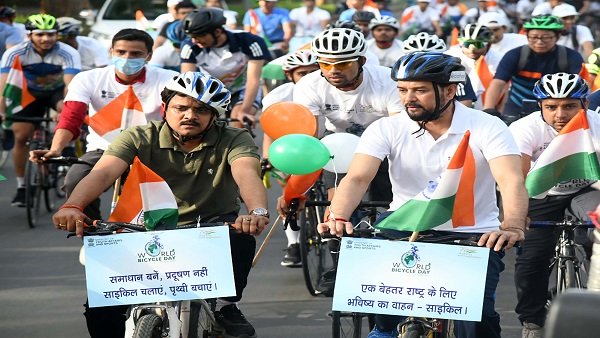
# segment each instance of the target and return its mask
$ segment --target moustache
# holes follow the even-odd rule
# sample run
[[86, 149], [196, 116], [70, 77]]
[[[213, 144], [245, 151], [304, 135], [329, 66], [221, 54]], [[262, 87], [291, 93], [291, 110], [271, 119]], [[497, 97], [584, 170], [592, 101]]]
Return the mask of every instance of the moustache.
[[185, 125], [196, 126], [200, 126], [201, 124], [197, 122], [193, 121], [183, 121], [185, 122], [181, 122], [180, 125]]
[[420, 104], [416, 104], [414, 103], [412, 104], [407, 104], [406, 107], [409, 108], [423, 108]]

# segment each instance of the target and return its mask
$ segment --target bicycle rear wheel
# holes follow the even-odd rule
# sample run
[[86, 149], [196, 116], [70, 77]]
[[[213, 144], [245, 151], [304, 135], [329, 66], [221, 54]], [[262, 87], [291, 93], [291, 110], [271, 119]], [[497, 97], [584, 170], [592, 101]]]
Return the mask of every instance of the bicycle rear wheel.
[[361, 338], [362, 324], [363, 318], [366, 314], [351, 312], [353, 313], [346, 312], [332, 311], [332, 338]]
[[138, 319], [133, 336], [133, 338], [162, 338], [162, 318], [155, 314], [146, 314]]
[[190, 323], [188, 338], [209, 338], [218, 336], [215, 332], [215, 319], [213, 311], [214, 307], [213, 303], [210, 303], [204, 300], [195, 300], [191, 302], [190, 315], [189, 323]]
[[34, 228], [37, 224], [40, 211], [42, 194], [41, 179], [41, 175], [37, 164], [36, 164], [27, 160], [25, 174], [25, 183], [26, 197], [25, 201], [28, 224], [30, 228]]
[[[45, 174], [43, 185], [43, 190], [46, 210], [50, 213], [54, 211], [56, 204], [57, 200], [62, 198], [64, 195], [60, 189], [63, 183], [59, 182], [60, 176], [59, 178], [58, 166], [54, 164], [51, 164], [44, 167]], [[62, 179], [64, 180], [64, 176]], [[61, 184], [60, 186], [57, 184]]]

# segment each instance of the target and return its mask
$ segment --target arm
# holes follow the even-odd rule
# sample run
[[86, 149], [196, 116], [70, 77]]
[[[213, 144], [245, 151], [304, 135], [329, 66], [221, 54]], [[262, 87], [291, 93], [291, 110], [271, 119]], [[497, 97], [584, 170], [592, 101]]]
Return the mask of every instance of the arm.
[[264, 64], [264, 60], [248, 60], [247, 72], [246, 91], [241, 107], [242, 113], [242, 117], [245, 115], [255, 115], [250, 112], [252, 112], [253, 104], [257, 95], [260, 84], [260, 79], [262, 68]]
[[[242, 157], [233, 161], [231, 165], [232, 175], [240, 190], [240, 195], [248, 210], [248, 215], [254, 208], [267, 208], [267, 196], [266, 191], [259, 174], [258, 168], [260, 167], [259, 160], [253, 157]], [[259, 235], [268, 223], [269, 219], [261, 216], [245, 215], [240, 215], [236, 220], [234, 226], [238, 232], [255, 235]], [[250, 222], [243, 222], [243, 220], [250, 218]]]
[[505, 81], [497, 79], [493, 79], [489, 87], [486, 92], [484, 105], [483, 108], [486, 109], [496, 109], [499, 100], [502, 94], [503, 89], [507, 83]]
[[[65, 85], [63, 98], [64, 100], [64, 96], [66, 96], [68, 89], [69, 84], [70, 84], [73, 79], [75, 75], [76, 74], [64, 74], [63, 76], [63, 80]], [[62, 111], [64, 101], [61, 98], [61, 100], [57, 102], [57, 106], [56, 109], [58, 114], [60, 114]]]
[[520, 156], [516, 155], [505, 155], [490, 160], [489, 163], [491, 171], [498, 185], [501, 194], [503, 207], [503, 219], [499, 230], [486, 233], [480, 239], [478, 243], [481, 246], [485, 246], [496, 251], [500, 251], [505, 244], [506, 249], [513, 247], [517, 241], [524, 241], [524, 233], [526, 229], [526, 219], [528, 208], [528, 196], [524, 184]]
[[585, 60], [591, 55], [594, 48], [593, 44], [594, 43], [590, 41], [586, 41], [581, 45], [582, 51], [583, 51]]
[[2, 73], [0, 76], [0, 120], [4, 120], [6, 112], [6, 104], [5, 99], [3, 95], [7, 80], [8, 74], [9, 73]]
[[283, 43], [284, 41], [284, 46], [287, 51], [289, 44], [289, 43], [292, 37], [293, 37], [294, 31], [293, 26], [291, 22], [286, 22], [282, 24], [282, 28], [284, 32]]
[[524, 153], [521, 153], [521, 166], [523, 174], [523, 177], [526, 178], [529, 172], [531, 165], [531, 156]]
[[348, 173], [342, 180], [333, 198], [329, 209], [330, 215], [330, 219], [318, 225], [319, 234], [328, 231], [333, 235], [342, 236], [345, 230], [348, 234], [352, 233], [353, 225], [348, 220], [356, 207], [360, 202], [370, 183], [375, 176], [382, 161], [375, 157], [369, 155], [357, 153], [354, 157]]
[[197, 67], [195, 63], [181, 63], [181, 73], [184, 73], [189, 71], [191, 72], [195, 72]]
[[[129, 168], [129, 164], [116, 156], [107, 155], [103, 155], [88, 175], [79, 182], [64, 205], [74, 205], [83, 208], [97, 198]], [[75, 231], [78, 237], [83, 237], [83, 220], [87, 219], [87, 216], [77, 208], [64, 208], [57, 211], [53, 217], [53, 222], [58, 229], [61, 225], [66, 226], [66, 231]]]
[[166, 41], [167, 40], [166, 37], [160, 35], [156, 37], [154, 42], [153, 49], [154, 50], [159, 47], [163, 45]]

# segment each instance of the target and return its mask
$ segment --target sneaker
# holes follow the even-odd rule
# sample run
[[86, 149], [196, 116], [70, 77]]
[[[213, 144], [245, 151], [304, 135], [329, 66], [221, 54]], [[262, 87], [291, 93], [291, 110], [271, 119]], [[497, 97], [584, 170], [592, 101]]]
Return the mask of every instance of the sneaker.
[[327, 271], [320, 277], [315, 291], [318, 294], [322, 294], [328, 297], [332, 297], [333, 295], [335, 286], [336, 270], [334, 267], [333, 269]]
[[300, 248], [298, 243], [297, 243], [289, 245], [286, 249], [286, 253], [283, 258], [281, 262], [282, 267], [283, 266], [290, 267], [300, 267], [301, 265]]
[[394, 329], [393, 331], [380, 331], [376, 325], [373, 330], [368, 334], [367, 338], [397, 338], [399, 335], [398, 331]]
[[16, 194], [11, 203], [11, 206], [16, 207], [25, 207], [26, 205], [26, 190], [23, 186], [23, 188], [18, 188]]
[[235, 304], [231, 304], [222, 307], [219, 311], [215, 311], [215, 318], [217, 322], [223, 329], [225, 331], [224, 338], [235, 338], [239, 337], [248, 338], [255, 338], [256, 334], [255, 330], [251, 324], [246, 319], [239, 309]]
[[536, 324], [528, 322], [524, 322], [523, 325], [522, 334], [522, 338], [543, 338], [543, 328]]

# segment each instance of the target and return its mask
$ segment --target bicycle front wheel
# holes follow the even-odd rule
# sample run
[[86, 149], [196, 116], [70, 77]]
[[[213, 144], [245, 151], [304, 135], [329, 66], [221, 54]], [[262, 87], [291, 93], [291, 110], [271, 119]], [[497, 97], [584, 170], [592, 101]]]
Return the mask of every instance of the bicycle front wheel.
[[42, 189], [41, 184], [41, 175], [37, 164], [36, 164], [27, 160], [25, 172], [25, 184], [26, 196], [25, 201], [28, 224], [30, 228], [34, 228], [37, 224], [40, 211]]
[[191, 304], [189, 324], [189, 338], [205, 338], [218, 337], [215, 333], [215, 319], [213, 310], [208, 302], [204, 300], [193, 300]]
[[315, 296], [320, 293], [318, 289], [319, 282], [324, 273], [330, 270], [334, 267], [333, 258], [328, 247], [328, 243], [322, 239], [316, 229], [318, 221], [317, 213], [320, 209], [316, 207], [307, 207], [301, 214], [298, 220], [301, 228], [300, 233], [300, 251], [304, 278], [306, 286], [310, 294]]
[[134, 331], [133, 338], [162, 338], [162, 318], [155, 314], [148, 314], [139, 318]]
[[335, 311], [332, 311], [332, 338], [361, 338], [362, 324], [363, 317], [366, 316], [361, 313], [351, 313]]

